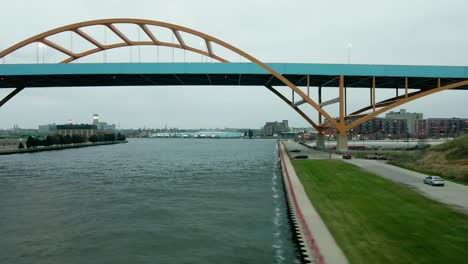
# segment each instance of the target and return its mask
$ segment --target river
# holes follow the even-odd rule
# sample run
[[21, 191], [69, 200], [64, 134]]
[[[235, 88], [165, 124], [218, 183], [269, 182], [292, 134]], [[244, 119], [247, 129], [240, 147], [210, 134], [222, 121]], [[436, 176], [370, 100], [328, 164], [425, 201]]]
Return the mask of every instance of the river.
[[128, 144], [122, 144], [45, 152], [0, 156], [0, 263], [299, 263], [288, 222], [286, 205], [280, 173], [275, 140], [221, 139], [130, 139]]

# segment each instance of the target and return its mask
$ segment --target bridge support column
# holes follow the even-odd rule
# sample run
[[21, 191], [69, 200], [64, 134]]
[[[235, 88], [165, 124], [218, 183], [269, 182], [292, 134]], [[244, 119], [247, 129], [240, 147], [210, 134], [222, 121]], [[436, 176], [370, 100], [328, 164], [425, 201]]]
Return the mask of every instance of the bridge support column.
[[316, 139], [316, 148], [319, 149], [325, 149], [325, 136], [323, 132], [321, 132], [317, 134]]
[[348, 150], [348, 141], [346, 132], [341, 132], [338, 134], [336, 150], [338, 152], [344, 152]]

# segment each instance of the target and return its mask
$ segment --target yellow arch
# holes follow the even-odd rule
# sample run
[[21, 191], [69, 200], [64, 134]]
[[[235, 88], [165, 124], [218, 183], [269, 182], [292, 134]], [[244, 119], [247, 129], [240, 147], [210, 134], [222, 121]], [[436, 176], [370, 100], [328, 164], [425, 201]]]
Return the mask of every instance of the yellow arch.
[[[0, 52], [0, 58], [5, 56], [29, 44], [37, 42], [42, 43], [68, 56], [69, 57], [60, 63], [68, 63], [78, 59], [102, 51], [122, 47], [140, 45], [150, 45], [163, 46], [187, 50], [210, 57], [221, 62], [227, 63], [228, 61], [215, 54], [210, 43], [215, 43], [236, 53], [248, 60], [258, 65], [270, 73], [304, 99], [303, 100], [311, 105], [335, 127], [343, 128], [345, 124], [339, 124], [313, 100], [287, 79], [261, 61], [241, 50], [219, 39], [195, 30], [177, 25], [168, 23], [150, 20], [122, 18], [115, 19], [107, 19], [95, 20], [77, 23], [57, 28], [34, 36], [16, 44]], [[79, 35], [96, 47], [80, 53], [75, 53], [45, 38], [59, 33], [71, 31]], [[106, 45], [99, 42], [81, 30], [82, 27], [101, 25], [107, 27], [117, 35], [122, 41], [121, 43]], [[134, 24], [140, 27], [152, 41], [132, 41], [114, 26], [114, 24]], [[170, 29], [177, 38], [178, 43], [171, 43], [159, 41], [155, 35], [148, 29], [148, 25], [161, 27]], [[204, 39], [207, 51], [186, 45], [180, 32], [184, 32]], [[297, 112], [307, 120], [313, 127], [319, 131], [323, 131], [325, 128], [316, 124], [304, 113], [288, 99], [280, 96], [280, 98], [288, 104]], [[271, 90], [275, 90], [271, 87], [266, 87]]]
[[[221, 40], [201, 32], [185, 27], [168, 23], [150, 20], [122, 18], [105, 19], [82, 22], [60, 27], [37, 35], [20, 42], [0, 52], [0, 59], [29, 44], [38, 42], [48, 46], [68, 56], [69, 57], [59, 63], [68, 63], [73, 61], [101, 51], [128, 46], [147, 45], [152, 45], [168, 47], [186, 50], [206, 56], [223, 63], [228, 63], [228, 60], [218, 56], [212, 48], [212, 43], [215, 43], [233, 52], [258, 65], [270, 73], [302, 98], [306, 102], [316, 109], [319, 113], [327, 119], [331, 126], [335, 127], [341, 134], [379, 114], [405, 103], [430, 94], [466, 85], [468, 81], [457, 82], [449, 85], [436, 87], [430, 90], [413, 93], [391, 99], [369, 106], [357, 111], [350, 115], [345, 115], [343, 90], [344, 82], [344, 76], [340, 76], [340, 116], [338, 121], [333, 118], [317, 103], [287, 79], [264, 63], [247, 53]], [[75, 53], [46, 38], [59, 33], [70, 31], [76, 33], [95, 47], [80, 53]], [[109, 29], [122, 40], [122, 42], [108, 45], [101, 43], [84, 32], [83, 27], [102, 25]], [[132, 41], [113, 24], [133, 24], [139, 26], [151, 41]], [[272, 87], [266, 84], [267, 88], [293, 108], [298, 113], [319, 132], [323, 131], [328, 127], [322, 123], [318, 125], [294, 103]], [[177, 43], [171, 43], [160, 41], [148, 28], [148, 26], [156, 26], [168, 29], [172, 31], [177, 40]], [[199, 37], [205, 41], [206, 51], [189, 45], [184, 40], [180, 32], [182, 32]], [[13, 97], [20, 89], [1, 101], [0, 106]], [[346, 124], [344, 120], [355, 119], [352, 123]], [[366, 114], [359, 114], [371, 109], [374, 111]]]
[[[353, 128], [363, 123], [380, 114], [390, 110], [401, 105], [426, 96], [439, 92], [447, 90], [453, 89], [464, 86], [468, 86], [468, 80], [462, 81], [442, 86], [425, 91], [420, 91], [400, 96], [394, 98], [388, 99], [382, 102], [382, 107], [379, 109], [371, 112], [362, 116], [353, 122], [349, 124], [344, 128], [348, 131]], [[364, 110], [372, 109], [372, 105], [368, 107], [364, 108], [355, 112], [350, 115], [351, 116]]]

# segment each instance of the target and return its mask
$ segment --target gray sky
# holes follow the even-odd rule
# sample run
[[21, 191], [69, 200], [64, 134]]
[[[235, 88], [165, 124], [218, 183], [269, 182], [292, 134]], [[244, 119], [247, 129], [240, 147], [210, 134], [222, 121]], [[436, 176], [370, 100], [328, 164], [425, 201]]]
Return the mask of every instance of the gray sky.
[[[347, 44], [352, 42], [351, 63], [360, 64], [455, 65], [468, 65], [468, 41], [466, 12], [468, 8], [468, 0], [438, 0], [371, 0], [337, 1], [250, 0], [228, 1], [211, 0], [183, 1], [179, 0], [163, 1], [154, 0], [144, 1], [94, 1], [85, 0], [63, 1], [55, 0], [27, 1], [18, 0], [2, 3], [2, 15], [0, 19], [0, 50], [34, 35], [63, 25], [95, 19], [123, 17], [149, 19], [177, 24], [198, 30], [223, 40], [266, 62], [347, 63]], [[10, 128], [17, 124], [24, 128], [37, 128], [38, 124], [64, 123], [69, 119], [79, 123], [91, 122], [92, 114], [99, 113], [102, 121], [119, 124], [122, 128], [161, 127], [167, 122], [169, 127], [189, 128], [260, 127], [267, 121], [289, 119], [291, 125], [297, 127], [308, 126], [303, 119], [264, 87], [147, 87], [26, 89], [0, 109], [0, 128]], [[446, 91], [403, 106], [410, 112], [423, 112], [425, 117], [468, 117], [466, 105], [468, 92], [456, 91]], [[138, 48], [126, 48], [107, 53], [107, 62], [120, 61], [156, 61], [157, 57], [155, 48], [142, 48], [138, 59]], [[33, 48], [6, 59], [6, 63], [20, 63], [42, 61], [42, 52], [38, 56]], [[368, 94], [361, 91], [350, 91], [349, 110], [358, 109], [368, 103]], [[160, 48], [159, 61], [171, 61], [172, 50]], [[51, 62], [59, 56], [49, 50], [44, 50], [45, 62]], [[103, 54], [98, 54], [80, 62], [103, 62]], [[186, 61], [201, 62], [202, 57], [185, 53]], [[395, 94], [389, 91], [378, 93], [377, 99], [383, 99]], [[183, 61], [184, 51], [175, 51], [175, 61]], [[65, 47], [70, 47], [70, 37], [62, 36], [61, 40]], [[75, 52], [84, 46], [76, 39], [72, 45]], [[232, 54], [225, 54], [233, 61], [246, 61]], [[325, 95], [329, 98], [337, 97], [337, 90], [332, 90]], [[89, 30], [99, 38], [104, 38], [104, 32]], [[130, 27], [125, 29], [136, 38], [138, 33]], [[337, 107], [329, 107], [330, 114], [337, 115]], [[11, 90], [1, 89], [0, 94], [2, 98]], [[108, 36], [107, 42], [112, 42], [112, 37]], [[313, 120], [318, 119], [314, 111]]]

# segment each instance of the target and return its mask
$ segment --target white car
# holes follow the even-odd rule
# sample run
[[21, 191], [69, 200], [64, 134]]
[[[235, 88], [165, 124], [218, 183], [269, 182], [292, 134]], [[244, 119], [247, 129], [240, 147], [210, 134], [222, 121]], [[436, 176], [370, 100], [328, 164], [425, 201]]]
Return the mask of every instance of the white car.
[[445, 182], [441, 177], [437, 176], [429, 176], [424, 178], [424, 182], [425, 184], [429, 184], [435, 186], [435, 185], [444, 186], [445, 184]]

